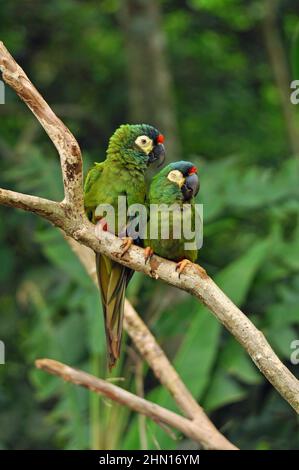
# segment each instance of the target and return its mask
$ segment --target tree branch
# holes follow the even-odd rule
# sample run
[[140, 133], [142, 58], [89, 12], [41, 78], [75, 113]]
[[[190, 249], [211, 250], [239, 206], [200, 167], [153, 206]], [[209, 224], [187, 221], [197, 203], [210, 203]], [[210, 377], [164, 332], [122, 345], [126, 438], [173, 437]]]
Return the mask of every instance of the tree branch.
[[[112, 400], [118, 403], [128, 407], [134, 411], [150, 418], [159, 424], [163, 424], [170, 426], [179, 430], [186, 436], [198, 443], [204, 444], [206, 449], [217, 450], [210, 442], [213, 442], [212, 435], [210, 436], [205, 429], [201, 430], [196, 422], [183, 417], [154, 403], [144, 399], [104, 380], [95, 377], [87, 373], [68, 366], [60, 362], [49, 359], [40, 359], [35, 362], [37, 368], [41, 369], [51, 374], [59, 376], [64, 380], [84, 387], [98, 394], [103, 395]], [[234, 446], [227, 447], [227, 449], [233, 450]]]
[[6, 206], [18, 208], [35, 213], [40, 216], [47, 219], [53, 223], [58, 226], [64, 216], [64, 212], [60, 204], [56, 202], [46, 199], [34, 196], [16, 192], [0, 188], [0, 204]]

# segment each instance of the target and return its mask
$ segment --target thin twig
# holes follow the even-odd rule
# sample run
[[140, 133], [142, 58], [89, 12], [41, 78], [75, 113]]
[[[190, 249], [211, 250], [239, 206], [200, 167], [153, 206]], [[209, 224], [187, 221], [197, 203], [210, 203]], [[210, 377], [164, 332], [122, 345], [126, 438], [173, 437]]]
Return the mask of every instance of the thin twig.
[[35, 362], [37, 368], [42, 369], [51, 374], [59, 376], [64, 380], [84, 387], [93, 392], [103, 395], [108, 398], [154, 420], [158, 424], [170, 426], [182, 432], [183, 434], [196, 442], [203, 443], [207, 449], [215, 449], [208, 436], [203, 431], [200, 440], [198, 435], [199, 431], [198, 427], [196, 423], [156, 404], [142, 398], [104, 380], [100, 379], [80, 370], [75, 369], [55, 360], [47, 359], [40, 359]]
[[21, 193], [0, 188], [0, 204], [11, 207], [19, 208], [23, 210], [35, 213], [45, 218], [58, 226], [64, 216], [64, 212], [60, 204], [56, 202], [47, 199]]

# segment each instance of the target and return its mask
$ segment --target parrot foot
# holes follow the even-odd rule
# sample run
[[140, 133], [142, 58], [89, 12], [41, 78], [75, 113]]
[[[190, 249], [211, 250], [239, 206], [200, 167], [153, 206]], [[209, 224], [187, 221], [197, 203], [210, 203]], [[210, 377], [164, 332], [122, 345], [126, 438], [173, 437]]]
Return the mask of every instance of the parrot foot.
[[145, 265], [150, 260], [154, 253], [154, 250], [150, 247], [146, 247], [144, 250]]
[[183, 259], [183, 260], [177, 263], [176, 266], [175, 270], [178, 272], [178, 277], [180, 278], [182, 273], [185, 271], [186, 267], [191, 265], [194, 268], [198, 271], [198, 274], [202, 277], [204, 274], [206, 277], [206, 274], [205, 270], [198, 265], [194, 263], [187, 259]]
[[122, 240], [123, 242], [120, 248], [122, 249], [122, 251], [120, 255], [120, 257], [123, 257], [126, 252], [127, 252], [134, 242], [132, 238], [130, 237], [123, 237]]

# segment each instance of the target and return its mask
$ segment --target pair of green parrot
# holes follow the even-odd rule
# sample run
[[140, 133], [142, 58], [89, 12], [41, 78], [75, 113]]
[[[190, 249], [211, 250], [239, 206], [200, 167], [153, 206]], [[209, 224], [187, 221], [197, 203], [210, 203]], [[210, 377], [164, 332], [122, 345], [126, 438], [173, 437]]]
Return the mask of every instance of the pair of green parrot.
[[[125, 196], [127, 205], [138, 204], [166, 204], [166, 207], [176, 203], [181, 208], [188, 205], [194, 215], [194, 199], [199, 189], [199, 185], [196, 168], [191, 162], [181, 161], [172, 163], [163, 168], [152, 180], [148, 195], [146, 193], [145, 173], [149, 165], [154, 162], [163, 163], [165, 158], [164, 137], [159, 131], [150, 125], [141, 124], [137, 125], [123, 125], [119, 127], [110, 139], [105, 161], [101, 163], [95, 163], [88, 173], [84, 185], [84, 202], [86, 214], [90, 221], [99, 225], [104, 230], [109, 230], [109, 225], [103, 216], [97, 214], [97, 206], [110, 204], [117, 212], [119, 196]], [[125, 295], [127, 285], [133, 274], [132, 270], [120, 264], [101, 254], [96, 253], [96, 267], [103, 308], [105, 329], [107, 342], [108, 364], [110, 370], [115, 365], [120, 353]], [[185, 250], [185, 238], [175, 239], [171, 236], [166, 239], [160, 237], [158, 232], [158, 238], [150, 239], [149, 230], [147, 237], [142, 243], [145, 249], [145, 263], [155, 253], [161, 256], [178, 262], [177, 269], [181, 273], [189, 262], [194, 262], [197, 257], [197, 248]], [[127, 225], [119, 231], [115, 230], [115, 234], [123, 238], [123, 253], [132, 245], [132, 239], [127, 237], [130, 220], [126, 220]], [[155, 223], [159, 225], [161, 221], [161, 214]], [[116, 221], [115, 227], [119, 226]]]

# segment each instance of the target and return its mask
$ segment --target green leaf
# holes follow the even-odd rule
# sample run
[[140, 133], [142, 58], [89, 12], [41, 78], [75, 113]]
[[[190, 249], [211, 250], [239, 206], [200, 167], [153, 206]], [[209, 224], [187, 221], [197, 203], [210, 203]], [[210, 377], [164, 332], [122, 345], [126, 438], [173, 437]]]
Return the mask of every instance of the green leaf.
[[[175, 366], [193, 394], [199, 397], [204, 390], [207, 383], [212, 365], [214, 361], [218, 346], [220, 330], [220, 324], [203, 306], [199, 306], [198, 312], [195, 316], [185, 337], [181, 347], [175, 359]], [[267, 240], [258, 243], [253, 247], [244, 255], [227, 267], [219, 274], [215, 278], [216, 282], [224, 291], [237, 305], [241, 305], [245, 300], [253, 279], [258, 269], [263, 262], [269, 250], [270, 242]], [[197, 364], [197, 370], [194, 374], [194, 365]]]
[[240, 345], [233, 337], [229, 338], [220, 354], [220, 358], [219, 363], [216, 374], [221, 370], [226, 371], [230, 375], [248, 384], [257, 384], [261, 382], [262, 378], [260, 374], [244, 350]]
[[213, 378], [208, 391], [203, 405], [206, 410], [211, 411], [216, 409], [227, 404], [236, 402], [241, 400], [245, 397], [247, 392], [231, 378], [223, 372], [221, 374], [220, 370]]
[[86, 348], [87, 343], [86, 324], [82, 315], [75, 312], [72, 312], [69, 316], [59, 322], [59, 323], [55, 328], [55, 335], [53, 347], [53, 352], [54, 354], [60, 351], [60, 356], [62, 360], [68, 364], [76, 364], [82, 356]]
[[241, 257], [226, 268], [216, 277], [216, 281], [219, 286], [228, 296], [235, 303], [240, 307], [245, 300], [253, 279], [256, 273], [266, 257], [269, 251], [271, 244], [271, 240], [266, 240], [264, 241], [258, 242]]
[[64, 240], [62, 234], [57, 229], [50, 227], [35, 234], [35, 238], [41, 245], [44, 253], [50, 261], [69, 277], [78, 283], [87, 287], [91, 285], [91, 281], [84, 268], [78, 259], [71, 250], [66, 241]]
[[292, 302], [284, 302], [286, 303], [275, 304], [269, 307], [266, 314], [266, 319], [268, 324], [275, 329], [282, 328], [291, 324], [299, 324], [299, 314], [298, 303]]
[[218, 348], [221, 325], [205, 307], [199, 305], [196, 313], [184, 338], [184, 340], [174, 361], [174, 365], [176, 369], [181, 376], [183, 380], [188, 386], [189, 390], [196, 396], [200, 396], [204, 390], [207, 384], [210, 375], [210, 371], [215, 359]]
[[94, 291], [88, 292], [86, 296], [85, 302], [86, 322], [89, 350], [91, 354], [103, 354], [104, 360], [106, 360], [106, 343], [103, 318], [102, 306], [99, 293], [97, 289], [94, 289]]
[[292, 352], [291, 344], [294, 340], [298, 339], [298, 335], [295, 329], [286, 325], [285, 327], [274, 327], [265, 330], [266, 336], [271, 345], [277, 353], [281, 358], [289, 360]]

